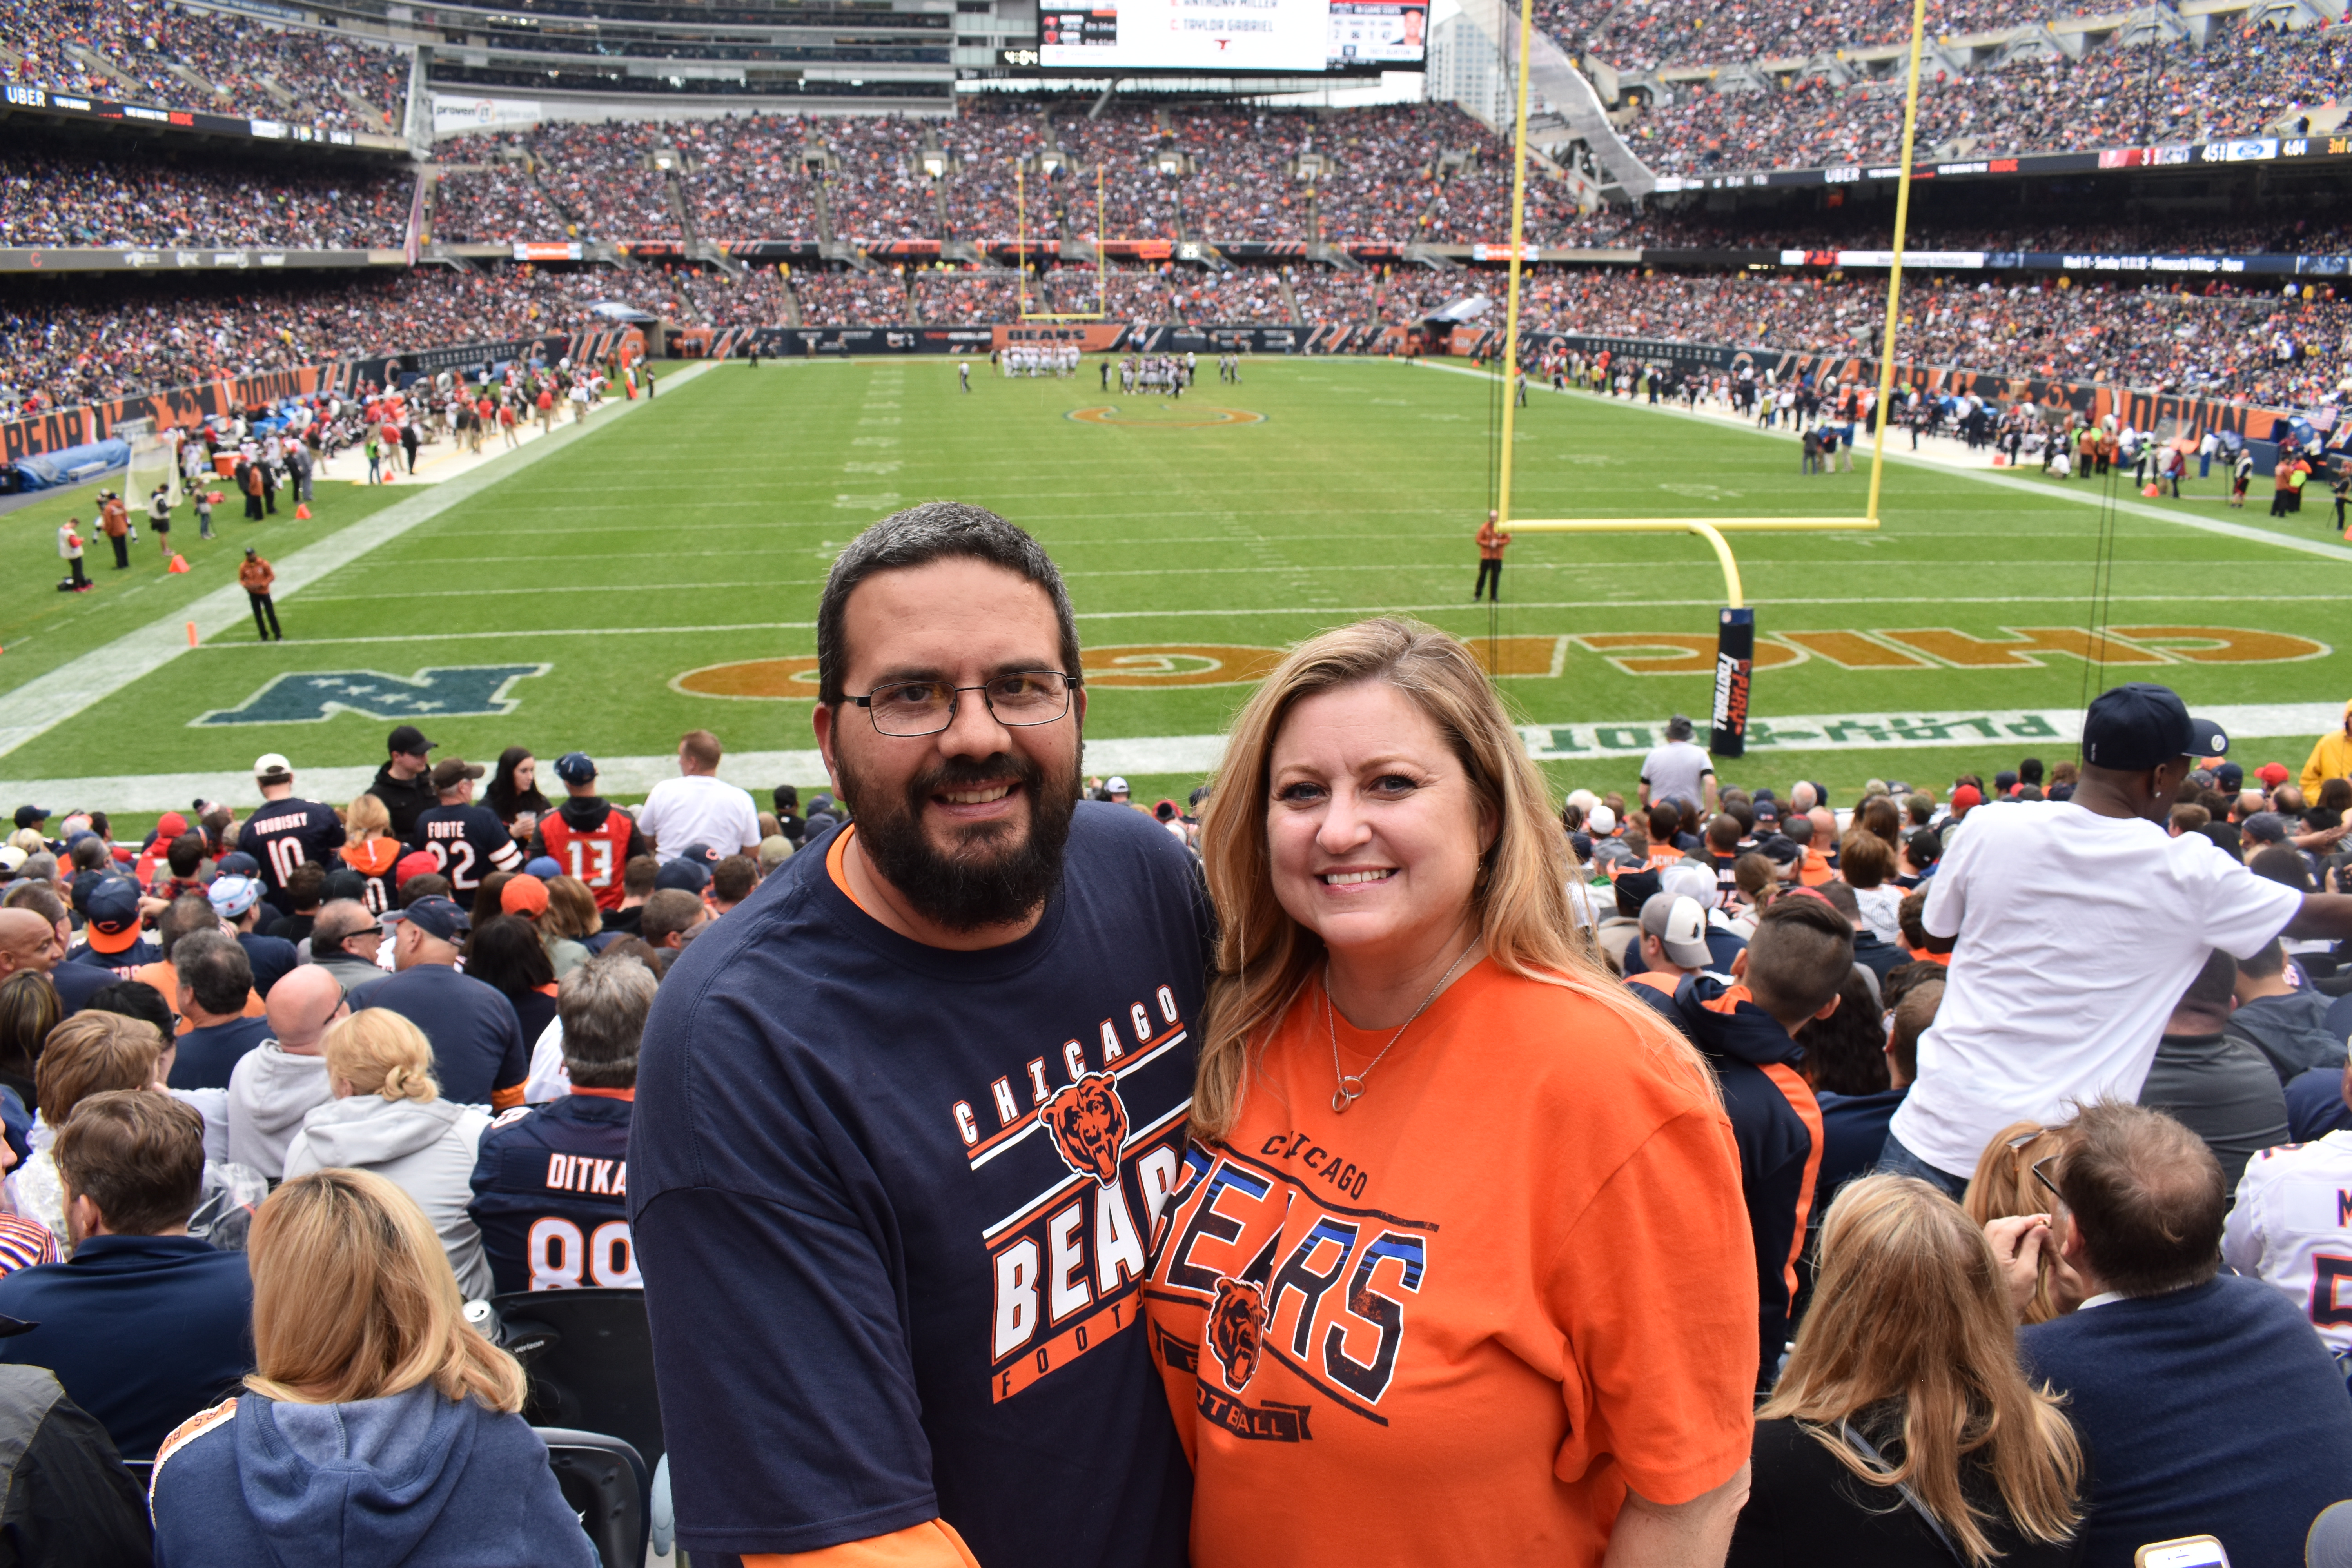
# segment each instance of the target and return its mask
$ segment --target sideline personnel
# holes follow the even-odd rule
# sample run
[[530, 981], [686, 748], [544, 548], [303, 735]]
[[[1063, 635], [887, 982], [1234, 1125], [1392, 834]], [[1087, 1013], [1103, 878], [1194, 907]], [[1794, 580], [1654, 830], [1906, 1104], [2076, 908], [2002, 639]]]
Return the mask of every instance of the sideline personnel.
[[276, 614], [271, 591], [275, 574], [274, 569], [267, 560], [259, 557], [255, 547], [245, 548], [245, 559], [239, 568], [239, 582], [247, 593], [260, 640], [284, 640]]
[[934, 501], [870, 527], [835, 563], [819, 606], [817, 740], [855, 823], [817, 837], [675, 961], [647, 1020], [630, 1149], [628, 1195], [665, 1401], [694, 1416], [672, 1430], [679, 1543], [693, 1552], [801, 1553], [856, 1543], [839, 1561], [913, 1568], [1052, 1563], [1060, 1568], [1176, 1568], [1186, 1561], [1192, 1478], [1158, 1388], [1140, 1320], [1147, 1247], [1181, 1170], [1208, 942], [1204, 899], [1184, 850], [1142, 813], [1080, 800], [1083, 704], [1075, 621], [1059, 572], [1030, 536], [981, 508]]
[[1490, 598], [1499, 603], [1500, 575], [1504, 552], [1511, 541], [1511, 534], [1497, 530], [1498, 513], [1491, 510], [1476, 535], [1480, 554], [1479, 571], [1474, 589], [1474, 602], [1491, 592]]

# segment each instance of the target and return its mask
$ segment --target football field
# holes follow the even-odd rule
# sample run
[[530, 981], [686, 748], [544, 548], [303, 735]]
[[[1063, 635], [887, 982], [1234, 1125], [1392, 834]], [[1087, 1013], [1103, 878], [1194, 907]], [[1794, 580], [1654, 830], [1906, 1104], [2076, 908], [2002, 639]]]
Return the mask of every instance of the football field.
[[[1465, 637], [1488, 659], [1557, 782], [1624, 788], [1669, 712], [1706, 717], [1722, 575], [1694, 537], [1522, 535], [1509, 551], [1499, 612], [1469, 601], [1493, 454], [1489, 381], [1459, 367], [1367, 360], [1251, 360], [1241, 385], [1220, 385], [1210, 360], [1185, 397], [1104, 395], [1090, 360], [1075, 380], [1001, 379], [981, 360], [963, 395], [950, 359], [727, 364], [667, 376], [660, 396], [437, 486], [356, 487], [350, 458], [320, 488], [316, 520], [248, 523], [225, 505], [206, 545], [184, 510], [175, 534], [194, 570], [168, 577], [147, 537], [121, 574], [92, 538], [89, 595], [57, 594], [56, 524], [90, 492], [58, 494], [0, 518], [16, 587], [0, 615], [0, 795], [55, 807], [117, 805], [125, 820], [233, 785], [259, 752], [284, 752], [314, 794], [341, 803], [381, 760], [389, 726], [416, 721], [449, 753], [488, 763], [505, 744], [598, 756], [614, 794], [631, 799], [662, 775], [681, 731], [709, 727], [727, 744], [734, 783], [823, 784], [810, 740], [814, 604], [829, 561], [865, 523], [918, 500], [950, 498], [993, 508], [1034, 532], [1066, 573], [1087, 651], [1089, 771], [1127, 773], [1141, 799], [1189, 790], [1215, 763], [1215, 734], [1276, 653], [1322, 627], [1380, 611], [1406, 611]], [[1750, 757], [1720, 772], [1753, 784], [1820, 777], [1844, 799], [1868, 776], [1946, 786], [1955, 771], [2073, 754], [2069, 718], [2098, 684], [2158, 679], [2255, 741], [2237, 754], [2294, 766], [2351, 689], [2352, 563], [2316, 493], [2303, 517], [2272, 522], [2263, 479], [2247, 511], [2224, 510], [2219, 472], [2179, 503], [2076, 483], [1890, 462], [1878, 531], [1734, 536], [1759, 635]], [[1801, 477], [1794, 440], [1706, 419], [1546, 391], [1518, 414], [1514, 510], [1522, 517], [1862, 515], [1868, 473]], [[284, 643], [258, 644], [233, 580], [245, 542], [279, 563]]]

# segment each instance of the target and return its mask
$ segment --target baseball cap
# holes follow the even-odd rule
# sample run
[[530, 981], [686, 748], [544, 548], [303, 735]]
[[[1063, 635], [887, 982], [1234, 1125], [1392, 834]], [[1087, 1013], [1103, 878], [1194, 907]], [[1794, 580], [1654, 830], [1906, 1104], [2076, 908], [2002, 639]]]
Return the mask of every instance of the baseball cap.
[[500, 889], [500, 912], [528, 916], [543, 913], [549, 906], [549, 894], [544, 881], [535, 875], [525, 873], [511, 877]]
[[2332, 1504], [2318, 1514], [2305, 1534], [2305, 1555], [2308, 1568], [2352, 1568], [2352, 1500]]
[[1982, 804], [1982, 795], [1974, 784], [1963, 784], [1954, 791], [1950, 801], [1951, 816], [1957, 818]]
[[2152, 769], [2183, 756], [2219, 756], [2227, 752], [2229, 742], [2225, 731], [2210, 720], [2191, 718], [2179, 694], [2157, 683], [2131, 682], [2103, 693], [2090, 704], [2084, 725], [2083, 744], [2085, 764], [2124, 771]]
[[2292, 776], [2289, 769], [2282, 763], [2273, 762], [2264, 764], [2256, 770], [2254, 776], [2269, 787], [2274, 789], [2284, 783]]
[[254, 763], [254, 773], [257, 783], [270, 784], [292, 782], [293, 773], [289, 761], [282, 754], [272, 752], [260, 755]]
[[402, 725], [392, 731], [387, 741], [388, 752], [401, 754], [422, 754], [435, 748], [438, 744], [425, 737], [421, 731], [412, 725]]
[[1644, 903], [1663, 890], [1656, 872], [1646, 869], [1624, 872], [1615, 879], [1613, 889], [1621, 915], [1637, 920]]
[[1106, 793], [1117, 794], [1130, 793], [1129, 783], [1123, 777], [1115, 775], [1106, 780], [1104, 786]]
[[706, 867], [685, 854], [660, 867], [656, 879], [656, 889], [680, 889], [699, 894], [709, 880], [709, 872]]
[[432, 786], [436, 792], [446, 792], [453, 788], [462, 780], [483, 778], [487, 771], [484, 766], [467, 763], [462, 758], [452, 757], [443, 760], [435, 765], [431, 773]]
[[30, 855], [20, 847], [11, 845], [0, 846], [0, 866], [11, 874], [20, 870]]
[[554, 857], [542, 855], [532, 858], [523, 868], [524, 873], [544, 881], [563, 874], [561, 864]]
[[1691, 739], [1694, 733], [1694, 725], [1691, 719], [1685, 715], [1675, 714], [1670, 717], [1665, 727], [1665, 733], [1669, 741], [1686, 741]]
[[2244, 773], [2240, 763], [2224, 762], [2215, 772], [2216, 786], [2224, 793], [2235, 795], [2243, 789]]
[[156, 830], [158, 842], [165, 843], [185, 834], [189, 829], [188, 821], [183, 814], [173, 811], [165, 813], [158, 819]]
[[141, 929], [140, 891], [134, 879], [114, 876], [91, 890], [88, 900], [88, 942], [94, 951], [110, 954], [128, 950], [139, 941]]
[[240, 875], [219, 875], [207, 886], [206, 894], [215, 914], [226, 920], [236, 920], [260, 900], [263, 889], [256, 879]]
[[43, 808], [29, 805], [24, 805], [16, 809], [13, 825], [18, 828], [37, 826], [51, 814], [48, 808]]
[[2249, 816], [2241, 825], [2240, 830], [2242, 839], [2265, 844], [2284, 843], [2289, 835], [2284, 816], [2275, 812], [2264, 811]]
[[394, 871], [395, 888], [420, 875], [438, 875], [441, 865], [430, 852], [419, 850], [403, 856], [396, 863]]
[[1679, 967], [1705, 969], [1713, 960], [1705, 939], [1706, 915], [1698, 901], [1686, 896], [1663, 891], [1649, 898], [1641, 908], [1640, 927], [1644, 935], [1657, 937], [1667, 957]]
[[1685, 860], [1661, 868], [1659, 873], [1661, 891], [1690, 898], [1704, 909], [1713, 907], [1718, 900], [1718, 881], [1711, 867], [1696, 862]]
[[1588, 816], [1588, 828], [1593, 834], [1602, 837], [1613, 836], [1618, 826], [1615, 812], [1606, 805], [1594, 806]]
[[598, 777], [596, 766], [592, 758], [583, 752], [573, 751], [563, 754], [554, 763], [554, 772], [562, 782], [570, 785], [585, 785]]
[[367, 879], [355, 869], [342, 868], [329, 872], [322, 886], [321, 903], [345, 900], [364, 900], [367, 889]]
[[217, 874], [256, 878], [259, 873], [259, 865], [254, 857], [240, 851], [232, 850], [217, 858], [215, 868]]
[[427, 933], [444, 941], [453, 942], [471, 929], [469, 917], [454, 900], [436, 894], [415, 901], [400, 910], [386, 911], [381, 918], [381, 922], [389, 925], [404, 921], [412, 921]]

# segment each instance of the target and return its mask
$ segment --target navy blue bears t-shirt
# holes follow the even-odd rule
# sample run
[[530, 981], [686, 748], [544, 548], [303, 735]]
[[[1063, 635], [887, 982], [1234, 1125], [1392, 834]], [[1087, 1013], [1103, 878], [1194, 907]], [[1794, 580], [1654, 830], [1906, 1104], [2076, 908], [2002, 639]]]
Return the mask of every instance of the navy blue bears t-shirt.
[[1055, 1568], [1181, 1568], [1186, 1558], [1192, 1479], [1141, 1331], [1140, 1297], [1154, 1229], [1180, 1178], [1210, 936], [1205, 895], [1186, 854], [1154, 821], [1122, 807], [1081, 802], [1068, 840], [1063, 883], [1028, 936], [985, 952], [947, 952], [904, 939], [862, 911], [835, 880], [843, 830], [797, 854], [691, 945], [663, 982], [644, 1038], [627, 1184], [672, 1449], [680, 1544], [696, 1552], [806, 1552], [945, 1519], [984, 1565], [1055, 1563]]
[[346, 829], [332, 809], [320, 803], [290, 797], [261, 805], [243, 826], [236, 847], [257, 859], [267, 892], [267, 901], [281, 915], [294, 914], [294, 905], [285, 888], [295, 868], [307, 861], [320, 864], [330, 871], [338, 868], [334, 851], [346, 843]]
[[482, 1135], [471, 1180], [474, 1195], [467, 1209], [480, 1234], [500, 1294], [588, 1287], [635, 1288], [640, 1285], [626, 1213], [625, 1162], [632, 1110], [630, 1090], [577, 1089], [545, 1105], [509, 1110]]

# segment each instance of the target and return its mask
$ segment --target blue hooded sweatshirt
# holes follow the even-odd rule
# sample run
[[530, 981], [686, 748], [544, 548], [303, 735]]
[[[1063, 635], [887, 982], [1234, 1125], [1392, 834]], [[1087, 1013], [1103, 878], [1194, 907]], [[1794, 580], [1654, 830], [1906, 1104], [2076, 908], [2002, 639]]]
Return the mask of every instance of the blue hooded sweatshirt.
[[1717, 1075], [1740, 1156], [1742, 1183], [1757, 1257], [1759, 1310], [1759, 1390], [1771, 1386], [1790, 1332], [1798, 1283], [1796, 1265], [1806, 1234], [1822, 1155], [1822, 1119], [1816, 1098], [1798, 1069], [1802, 1051], [1782, 1026], [1754, 1002], [1748, 988], [1704, 973], [1685, 976], [1670, 994], [1657, 982], [1633, 984], [1635, 994], [1672, 1022], [1696, 1046]]
[[249, 1393], [193, 1418], [165, 1440], [151, 1487], [155, 1566], [235, 1563], [257, 1568], [597, 1568], [597, 1554], [557, 1486], [543, 1444], [520, 1415], [490, 1411], [473, 1400], [447, 1401], [428, 1384], [383, 1398], [327, 1405], [282, 1403]]

